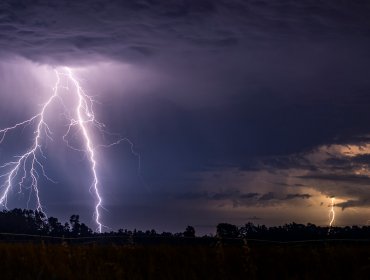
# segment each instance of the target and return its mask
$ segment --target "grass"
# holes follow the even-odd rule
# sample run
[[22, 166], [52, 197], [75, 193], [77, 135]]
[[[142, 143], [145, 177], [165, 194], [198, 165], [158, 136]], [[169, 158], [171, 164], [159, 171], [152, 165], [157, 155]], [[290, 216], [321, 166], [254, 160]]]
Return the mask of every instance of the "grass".
[[255, 265], [256, 273], [259, 279], [369, 279], [370, 275], [370, 244], [340, 244], [330, 243], [328, 244], [314, 244], [292, 245], [267, 245], [252, 247], [250, 254]]
[[1, 279], [149, 279], [174, 279], [178, 280], [205, 279], [351, 279], [369, 279], [370, 273], [370, 244], [314, 244], [292, 245], [260, 244], [252, 244], [248, 246], [234, 245], [168, 245], [164, 244], [148, 245], [104, 245], [100, 244], [80, 245], [33, 243], [0, 243], [0, 263]]

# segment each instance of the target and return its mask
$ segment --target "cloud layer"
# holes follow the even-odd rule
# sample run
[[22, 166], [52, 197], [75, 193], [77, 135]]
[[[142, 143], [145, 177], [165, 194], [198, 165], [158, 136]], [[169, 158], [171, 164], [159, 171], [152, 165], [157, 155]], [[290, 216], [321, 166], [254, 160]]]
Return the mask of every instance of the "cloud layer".
[[[0, 124], [5, 125], [30, 115], [47, 95], [52, 77], [35, 65], [68, 65], [83, 69], [79, 73], [88, 92], [98, 97], [102, 104], [98, 114], [112, 130], [121, 132], [133, 140], [143, 159], [142, 176], [151, 191], [147, 192], [136, 175], [136, 162], [126, 145], [105, 153], [106, 164], [102, 172], [105, 176], [107, 207], [114, 213], [126, 213], [123, 219], [133, 226], [145, 226], [151, 220], [178, 226], [178, 218], [169, 214], [172, 210], [191, 224], [191, 217], [198, 216], [197, 223], [204, 224], [216, 217], [232, 221], [241, 221], [243, 217], [257, 216], [264, 222], [299, 213], [306, 219], [305, 209], [310, 209], [312, 221], [321, 221], [320, 214], [326, 217], [325, 198], [336, 195], [339, 206], [347, 210], [358, 206], [365, 210], [369, 205], [369, 136], [370, 105], [369, 56], [370, 4], [366, 1], [320, 1], [316, 0], [294, 1], [199, 0], [177, 1], [154, 0], [128, 1], [89, 1], [5, 0], [0, 3], [1, 95], [9, 101], [0, 103]], [[64, 211], [58, 200], [62, 198], [77, 212], [84, 212], [86, 194], [76, 194], [76, 200], [69, 199], [67, 190], [72, 191], [82, 182], [67, 182], [65, 195], [55, 190], [47, 196], [58, 213]], [[301, 211], [280, 212], [285, 207], [296, 207]], [[121, 226], [121, 218], [112, 218], [111, 225]], [[14, 150], [24, 142], [19, 141], [10, 148]], [[343, 223], [351, 223], [352, 216], [343, 219]], [[68, 165], [59, 175], [69, 172]], [[365, 218], [365, 212], [356, 222]], [[25, 63], [24, 58], [34, 61]]]
[[20, 55], [36, 61], [62, 63], [73, 63], [99, 57], [129, 61], [173, 53], [177, 55], [200, 51], [208, 53], [223, 51], [232, 48], [252, 49], [267, 48], [273, 43], [277, 45], [289, 42], [308, 42], [314, 40], [320, 42], [330, 40], [346, 41], [348, 37], [357, 38], [367, 38], [369, 27], [368, 15], [370, 7], [366, 1], [299, 1], [265, 1], [219, 0], [213, 1], [205, 0], [145, 1], [105, 1], [101, 0], [83, 1], [58, 1], [36, 0], [32, 1], [6, 0], [0, 3], [0, 28], [2, 35], [0, 42], [2, 52]]

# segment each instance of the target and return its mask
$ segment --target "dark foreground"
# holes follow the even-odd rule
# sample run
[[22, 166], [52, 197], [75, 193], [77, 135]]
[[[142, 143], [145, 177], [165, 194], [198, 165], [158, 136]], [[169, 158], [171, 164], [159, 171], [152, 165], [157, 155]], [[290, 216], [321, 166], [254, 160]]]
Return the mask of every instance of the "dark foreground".
[[170, 245], [160, 244], [144, 245], [70, 244], [0, 243], [0, 263], [1, 279], [153, 279], [270, 279], [369, 279], [370, 273], [370, 243], [345, 243], [341, 242], [331, 243], [306, 243], [278, 244], [258, 243], [250, 242], [246, 245], [217, 243], [210, 245]]

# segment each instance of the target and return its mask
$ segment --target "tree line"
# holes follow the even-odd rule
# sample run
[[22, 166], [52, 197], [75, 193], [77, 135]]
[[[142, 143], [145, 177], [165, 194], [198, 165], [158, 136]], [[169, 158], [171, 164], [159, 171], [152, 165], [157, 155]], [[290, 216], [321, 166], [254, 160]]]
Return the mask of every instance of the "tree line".
[[14, 209], [12, 210], [3, 210], [0, 214], [0, 233], [11, 233], [22, 234], [39, 235], [62, 236], [88, 236], [93, 234], [93, 231], [85, 224], [79, 222], [79, 215], [71, 215], [69, 222], [62, 224], [56, 217], [46, 217], [43, 212], [23, 209]]
[[[171, 239], [182, 238], [197, 238], [194, 226], [187, 226], [183, 232], [174, 233], [168, 232], [157, 233], [155, 230], [133, 230], [121, 229], [117, 231], [105, 232], [100, 234], [95, 232], [85, 224], [80, 222], [79, 215], [72, 215], [68, 222], [63, 223], [54, 217], [46, 217], [42, 212], [22, 209], [14, 209], [0, 211], [0, 233], [40, 235], [55, 237], [70, 237], [119, 236], [129, 239], [141, 240], [153, 238]], [[256, 225], [252, 223], [247, 223], [242, 226], [238, 226], [227, 223], [221, 223], [216, 226], [216, 235], [203, 236], [202, 238], [239, 239], [257, 239], [283, 241], [306, 240], [329, 239], [366, 239], [370, 238], [370, 226], [323, 227], [317, 226], [311, 223], [305, 224], [291, 223], [280, 226], [276, 226], [268, 227], [264, 225]]]
[[236, 238], [257, 239], [279, 241], [315, 240], [324, 239], [370, 239], [370, 226], [359, 226], [355, 225], [351, 226], [339, 227], [317, 226], [311, 223], [305, 224], [307, 225], [296, 223], [291, 223], [280, 226], [276, 226], [268, 227], [264, 225], [255, 225], [249, 222], [242, 226], [238, 227], [238, 226], [226, 223], [221, 223], [217, 225], [217, 236], [223, 238]]

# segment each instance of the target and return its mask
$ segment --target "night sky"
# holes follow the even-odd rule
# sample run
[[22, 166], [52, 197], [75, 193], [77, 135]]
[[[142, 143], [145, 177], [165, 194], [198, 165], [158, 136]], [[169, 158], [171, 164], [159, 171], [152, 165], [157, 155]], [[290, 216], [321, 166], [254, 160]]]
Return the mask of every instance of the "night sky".
[[[181, 231], [192, 224], [198, 232], [212, 232], [219, 221], [240, 225], [250, 221], [257, 224], [275, 225], [290, 222], [328, 224], [330, 197], [336, 196], [336, 225], [367, 224], [370, 217], [370, 6], [369, 1], [269, 0], [125, 0], [58, 1], [42, 0], [1, 0], [0, 7], [0, 128], [10, 126], [35, 114], [52, 93], [55, 77], [53, 69], [62, 66], [69, 66], [79, 78], [87, 93], [99, 102], [94, 106], [97, 117], [113, 135], [95, 136], [95, 141], [104, 144], [113, 141], [118, 134], [131, 140], [134, 145], [134, 154], [128, 142], [109, 148], [97, 149], [100, 186], [103, 197], [102, 221], [112, 229], [129, 228]], [[45, 141], [45, 171], [57, 184], [40, 179], [40, 194], [45, 212], [66, 221], [71, 214], [80, 214], [82, 220], [94, 228], [94, 196], [88, 192], [91, 179], [85, 155], [65, 147], [61, 139], [64, 133], [62, 117], [57, 108], [47, 113], [53, 124], [53, 141]], [[8, 136], [0, 146], [0, 165], [27, 150], [32, 140], [32, 129], [28, 127]], [[8, 208], [27, 207], [28, 189], [19, 195], [17, 186], [8, 196]], [[28, 207], [35, 207], [31, 200]]]

